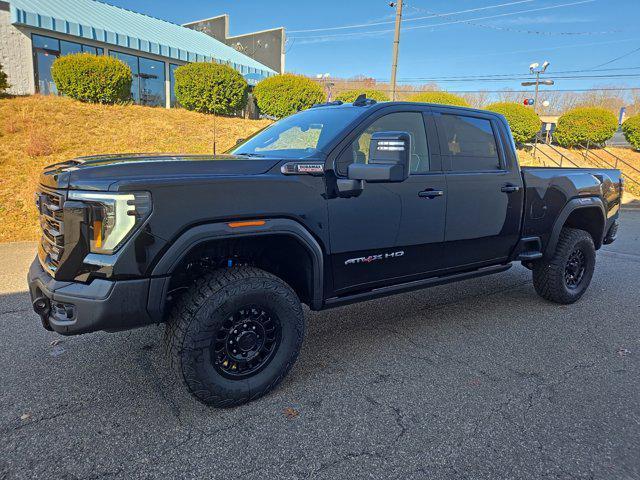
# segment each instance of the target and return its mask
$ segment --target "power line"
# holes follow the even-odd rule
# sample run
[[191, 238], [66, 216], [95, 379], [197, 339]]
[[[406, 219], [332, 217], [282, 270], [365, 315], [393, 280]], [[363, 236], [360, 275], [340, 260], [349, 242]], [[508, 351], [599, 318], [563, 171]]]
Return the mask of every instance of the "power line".
[[[288, 30], [288, 33], [302, 33], [328, 31], [369, 27], [383, 25], [394, 24], [396, 21], [381, 21], [383, 22], [378, 22], [330, 27], [296, 30]], [[457, 11], [444, 14], [439, 14], [446, 16], [450, 16], [496, 8], [531, 2], [535, 0], [519, 0], [506, 3]], [[437, 17], [439, 15], [428, 12], [432, 14], [427, 16], [407, 18], [403, 19], [404, 22], [415, 21]]]
[[[470, 19], [424, 25], [404, 27], [404, 30], [412, 30], [457, 24], [473, 21], [490, 19], [516, 15], [524, 13], [529, 13], [538, 11], [542, 11], [589, 3], [595, 2], [597, 0], [581, 0], [568, 3], [517, 11]], [[301, 40], [316, 39], [340, 38], [358, 36], [379, 34], [393, 32], [393, 29], [385, 30], [373, 30], [357, 32], [335, 34], [323, 35], [301, 36], [295, 37]]]
[[[545, 89], [544, 93], [549, 94], [557, 92], [581, 92], [604, 91], [613, 91], [617, 92], [630, 91], [640, 91], [640, 87], [622, 87], [618, 88], [614, 87], [605, 87], [601, 88], [568, 89]], [[500, 90], [443, 90], [450, 93], [531, 93], [531, 90], [524, 90], [502, 89]], [[438, 90], [403, 90], [398, 93], [405, 94], [426, 93], [440, 91]], [[380, 89], [372, 87], [373, 90], [384, 92], [391, 92], [391, 89]]]
[[593, 68], [598, 68], [612, 63], [616, 61], [626, 57], [636, 52], [640, 51], [640, 47], [637, 48], [620, 56], [596, 66]]
[[[476, 82], [478, 81], [493, 82], [531, 80], [531, 75], [524, 75], [508, 76], [498, 78], [490, 76], [467, 77], [463, 76], [459, 77], [408, 77], [398, 80], [404, 82], [415, 82], [419, 81], [424, 82], [452, 83], [465, 82]], [[595, 79], [593, 78], [608, 79], [633, 78], [640, 78], [640, 74], [623, 74], [595, 75], [562, 75], [558, 76], [556, 71], [553, 75], [553, 79], [564, 80]], [[362, 81], [355, 79], [345, 79], [344, 82], [357, 82]], [[382, 82], [387, 82], [387, 79], [373, 79]]]
[[[623, 30], [618, 29], [616, 30], [601, 31], [561, 32], [546, 31], [526, 29], [520, 29], [509, 27], [494, 25], [478, 23], [470, 21], [461, 20], [460, 22], [470, 25], [483, 28], [487, 28], [501, 31], [505, 31], [517, 33], [531, 34], [549, 36], [568, 36], [591, 35], [598, 35], [619, 33]], [[413, 7], [416, 10], [432, 14], [432, 15], [443, 18], [447, 18], [448, 14], [440, 14], [424, 9]]]

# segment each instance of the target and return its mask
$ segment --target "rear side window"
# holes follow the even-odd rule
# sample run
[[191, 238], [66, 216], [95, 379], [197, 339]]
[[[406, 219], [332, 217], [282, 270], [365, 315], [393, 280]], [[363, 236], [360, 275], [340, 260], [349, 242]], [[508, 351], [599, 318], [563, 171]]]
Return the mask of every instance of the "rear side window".
[[490, 120], [481, 118], [460, 115], [442, 114], [439, 118], [439, 134], [442, 143], [441, 148], [443, 153], [451, 158], [451, 170], [456, 171], [471, 171], [501, 169], [495, 136]]

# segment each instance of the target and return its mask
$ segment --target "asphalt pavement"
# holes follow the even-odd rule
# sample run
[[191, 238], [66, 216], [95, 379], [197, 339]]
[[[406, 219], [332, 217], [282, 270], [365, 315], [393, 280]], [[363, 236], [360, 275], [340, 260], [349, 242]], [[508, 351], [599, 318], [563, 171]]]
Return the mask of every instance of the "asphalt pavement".
[[581, 301], [568, 307], [545, 303], [533, 290], [530, 272], [517, 264], [505, 273], [317, 313], [307, 312], [308, 329], [300, 359], [282, 385], [270, 395], [245, 406], [224, 410], [209, 409], [192, 399], [174, 379], [161, 353], [162, 326], [115, 334], [99, 333], [67, 338], [44, 330], [30, 307], [25, 282], [26, 269], [34, 255], [34, 243], [0, 244], [0, 478], [58, 479], [131, 478], [343, 479], [348, 478], [419, 479], [640, 479], [640, 210], [623, 211], [619, 241], [600, 251], [592, 285]]

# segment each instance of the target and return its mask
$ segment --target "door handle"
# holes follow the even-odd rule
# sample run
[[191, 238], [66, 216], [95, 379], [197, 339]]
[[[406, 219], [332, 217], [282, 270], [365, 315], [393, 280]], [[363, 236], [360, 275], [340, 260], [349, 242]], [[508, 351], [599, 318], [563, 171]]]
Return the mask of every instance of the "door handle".
[[420, 198], [427, 198], [431, 199], [445, 195], [443, 190], [436, 190], [432, 188], [428, 188], [424, 190], [417, 193]]
[[511, 193], [516, 192], [520, 190], [520, 186], [511, 184], [505, 184], [505, 185], [501, 187], [501, 191], [505, 193]]

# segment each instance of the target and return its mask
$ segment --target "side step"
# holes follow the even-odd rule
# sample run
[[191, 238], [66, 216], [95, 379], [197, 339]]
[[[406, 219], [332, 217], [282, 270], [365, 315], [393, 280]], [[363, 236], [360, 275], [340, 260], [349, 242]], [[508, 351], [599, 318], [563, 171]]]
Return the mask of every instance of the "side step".
[[435, 277], [399, 284], [372, 289], [372, 290], [344, 296], [328, 298], [325, 302], [323, 309], [332, 308], [371, 299], [383, 297], [399, 293], [436, 286], [459, 281], [483, 276], [506, 271], [511, 267], [511, 263], [483, 268], [471, 271], [448, 275], [447, 276]]
[[543, 256], [542, 252], [538, 251], [526, 251], [528, 252], [523, 252], [518, 255], [517, 260], [522, 261], [530, 261], [542, 258]]

